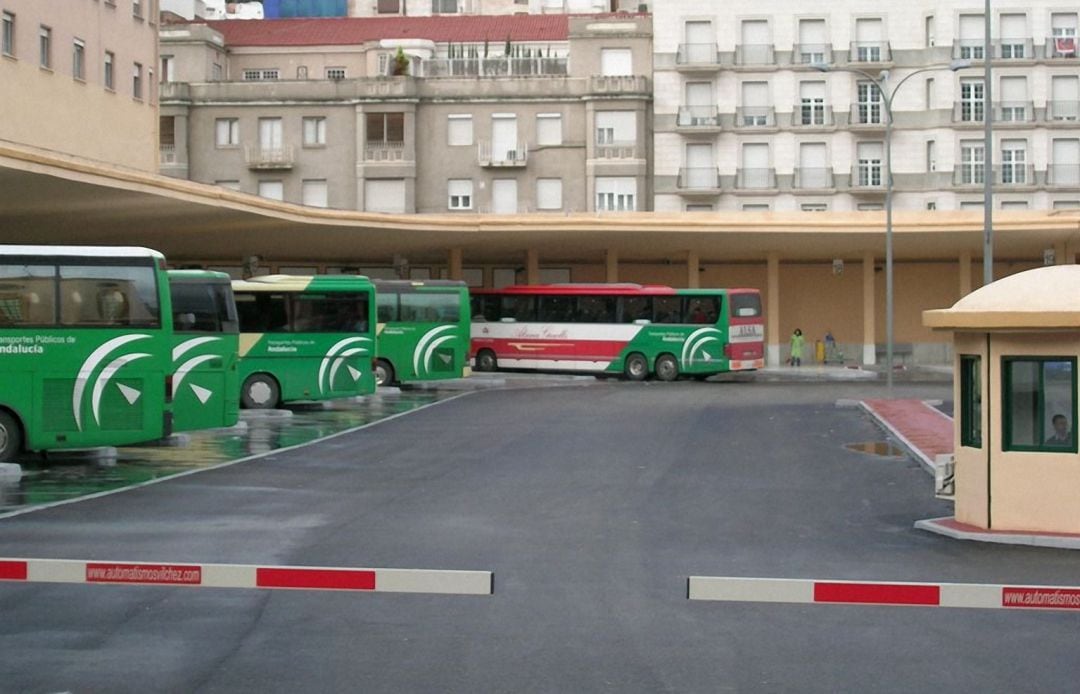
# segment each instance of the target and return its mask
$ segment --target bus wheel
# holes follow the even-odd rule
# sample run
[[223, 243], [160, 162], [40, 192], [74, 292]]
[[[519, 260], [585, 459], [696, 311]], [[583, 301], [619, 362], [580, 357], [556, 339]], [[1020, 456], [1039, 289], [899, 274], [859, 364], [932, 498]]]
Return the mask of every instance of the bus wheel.
[[379, 359], [375, 361], [374, 372], [377, 387], [384, 387], [389, 386], [394, 382], [395, 374], [393, 366], [387, 361], [383, 359]]
[[676, 380], [679, 374], [679, 368], [676, 360], [671, 354], [665, 354], [658, 357], [655, 364], [656, 379], [667, 382]]
[[243, 407], [247, 409], [269, 409], [277, 406], [280, 396], [280, 390], [276, 380], [266, 374], [253, 374], [244, 381], [241, 391], [241, 399]]
[[14, 416], [4, 411], [0, 411], [0, 462], [8, 462], [13, 461], [20, 451], [22, 444], [22, 434], [18, 423]]
[[627, 379], [633, 381], [643, 381], [648, 375], [649, 371], [647, 359], [641, 353], [634, 353], [627, 356], [624, 367], [624, 374]]
[[476, 366], [476, 370], [482, 372], [492, 372], [496, 371], [498, 367], [496, 355], [493, 351], [485, 349], [477, 353], [475, 358]]

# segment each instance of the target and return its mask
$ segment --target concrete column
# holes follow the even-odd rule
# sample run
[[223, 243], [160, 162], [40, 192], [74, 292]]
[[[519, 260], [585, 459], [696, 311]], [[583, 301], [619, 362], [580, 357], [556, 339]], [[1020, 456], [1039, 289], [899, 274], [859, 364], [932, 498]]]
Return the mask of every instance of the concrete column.
[[779, 254], [775, 252], [770, 252], [767, 257], [767, 294], [766, 317], [767, 321], [766, 332], [767, 336], [766, 353], [766, 366], [779, 366], [781, 362], [780, 305]]
[[607, 249], [605, 252], [605, 281], [609, 283], [615, 283], [619, 281], [618, 252], [616, 249]]
[[959, 260], [959, 287], [960, 299], [971, 293], [972, 289], [972, 256], [970, 252], [966, 251], [961, 253]]
[[537, 250], [533, 249], [526, 250], [526, 283], [531, 285], [540, 283], [539, 255]]
[[696, 289], [700, 287], [700, 269], [699, 256], [696, 251], [689, 251], [687, 258], [687, 287]]
[[876, 298], [875, 275], [875, 258], [873, 253], [865, 253], [862, 260], [863, 270], [863, 355], [862, 360], [864, 365], [874, 365], [876, 361]]
[[448, 278], [451, 280], [461, 280], [463, 277], [463, 270], [462, 266], [463, 260], [463, 253], [461, 248], [451, 248], [448, 253]]
[[1055, 254], [1055, 264], [1057, 265], [1074, 264], [1074, 258], [1070, 258], [1068, 255], [1068, 244], [1064, 241], [1056, 242], [1053, 246]]

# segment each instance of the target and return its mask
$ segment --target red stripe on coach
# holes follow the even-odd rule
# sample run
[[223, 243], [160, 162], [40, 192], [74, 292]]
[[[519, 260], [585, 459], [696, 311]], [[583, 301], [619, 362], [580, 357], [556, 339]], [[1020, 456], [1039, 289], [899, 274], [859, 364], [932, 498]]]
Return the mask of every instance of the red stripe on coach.
[[0, 580], [18, 580], [23, 581], [27, 580], [28, 574], [28, 564], [24, 561], [0, 561]]
[[302, 568], [256, 568], [256, 588], [296, 588], [342, 590], [375, 590], [376, 578], [374, 571], [363, 570], [312, 569]]
[[936, 606], [940, 604], [940, 587], [933, 585], [862, 584], [842, 583], [827, 583], [819, 582], [814, 584], [814, 601], [824, 603], [888, 604]]

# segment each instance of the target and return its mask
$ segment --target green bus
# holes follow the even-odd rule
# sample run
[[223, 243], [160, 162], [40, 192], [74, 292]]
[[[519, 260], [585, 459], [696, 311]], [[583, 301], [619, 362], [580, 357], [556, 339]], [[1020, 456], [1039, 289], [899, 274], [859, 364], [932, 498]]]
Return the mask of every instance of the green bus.
[[352, 275], [292, 276], [272, 275], [232, 281], [240, 328], [239, 361], [240, 404], [249, 409], [273, 408], [282, 403], [304, 400], [321, 400], [369, 394], [376, 390], [372, 364], [375, 356], [375, 289], [367, 277]]
[[173, 380], [173, 430], [177, 432], [234, 426], [239, 417], [238, 322], [230, 277], [224, 273], [200, 270], [170, 270], [168, 274], [171, 298], [174, 332], [172, 346]]
[[579, 372], [616, 375], [637, 381], [653, 376], [665, 382], [686, 376], [702, 379], [721, 372], [758, 369], [764, 366], [764, 321], [759, 290], [748, 288], [712, 289], [677, 289], [665, 286], [626, 284], [570, 284], [508, 287], [497, 290], [476, 290], [472, 296], [472, 351], [478, 372], [507, 369]]
[[467, 374], [470, 332], [469, 293], [465, 282], [442, 280], [373, 280], [376, 289], [378, 336], [375, 375], [377, 385], [382, 386], [403, 382], [458, 378]]
[[0, 245], [0, 460], [11, 461], [22, 451], [126, 445], [158, 439], [171, 433], [171, 367], [172, 311], [164, 257], [154, 250], [132, 247], [109, 247]]

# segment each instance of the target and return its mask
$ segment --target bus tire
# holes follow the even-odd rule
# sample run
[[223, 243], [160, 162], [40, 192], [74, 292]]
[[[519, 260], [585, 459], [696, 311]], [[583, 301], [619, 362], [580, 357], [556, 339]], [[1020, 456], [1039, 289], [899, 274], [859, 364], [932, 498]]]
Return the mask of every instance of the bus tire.
[[280, 397], [280, 387], [274, 378], [266, 374], [253, 374], [244, 381], [241, 390], [241, 404], [246, 409], [272, 409], [278, 405]]
[[678, 363], [674, 356], [667, 354], [663, 354], [658, 357], [655, 363], [655, 373], [658, 380], [668, 382], [676, 380], [679, 375], [679, 368]]
[[395, 371], [391, 363], [384, 359], [376, 359], [374, 367], [374, 373], [377, 387], [386, 387], [392, 385], [395, 380]]
[[22, 430], [18, 421], [13, 415], [6, 411], [0, 410], [0, 462], [13, 462], [22, 449]]
[[624, 365], [624, 376], [631, 381], [643, 381], [648, 377], [649, 373], [648, 362], [644, 355], [635, 352], [627, 356]]
[[498, 368], [497, 357], [493, 351], [489, 349], [485, 349], [478, 352], [475, 358], [475, 362], [476, 370], [482, 372], [495, 372]]

